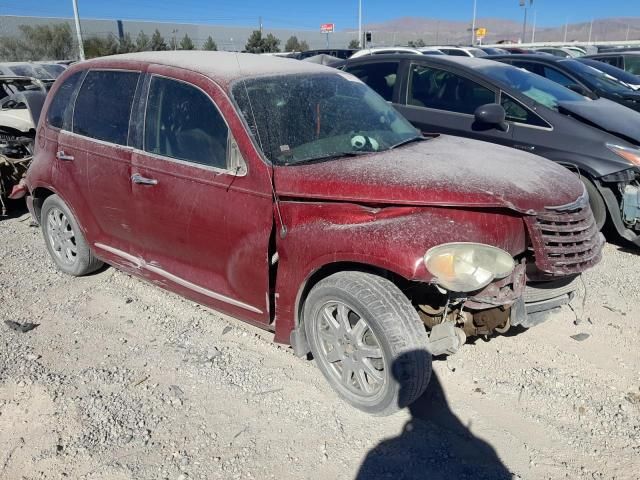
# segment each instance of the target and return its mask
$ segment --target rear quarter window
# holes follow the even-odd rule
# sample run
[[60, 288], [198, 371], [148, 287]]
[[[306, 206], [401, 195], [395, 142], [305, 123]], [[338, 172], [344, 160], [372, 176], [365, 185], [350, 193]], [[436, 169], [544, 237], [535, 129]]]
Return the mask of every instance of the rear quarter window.
[[84, 72], [80, 71], [75, 73], [66, 79], [56, 92], [47, 112], [47, 122], [51, 127], [58, 128], [63, 128], [67, 112], [71, 110], [71, 102], [73, 94], [81, 77]]
[[76, 99], [73, 118], [73, 132], [84, 136], [126, 146], [133, 99], [140, 74], [136, 72], [120, 71], [106, 71], [94, 70], [87, 73]]

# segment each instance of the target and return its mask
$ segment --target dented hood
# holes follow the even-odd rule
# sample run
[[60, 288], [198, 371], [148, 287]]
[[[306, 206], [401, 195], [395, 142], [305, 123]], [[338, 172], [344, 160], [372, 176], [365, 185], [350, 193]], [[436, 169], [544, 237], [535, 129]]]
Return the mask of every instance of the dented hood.
[[604, 98], [601, 98], [593, 101], [570, 101], [560, 102], [559, 106], [561, 112], [569, 114], [612, 134], [625, 137], [634, 143], [640, 144], [640, 113], [629, 108]]
[[547, 207], [565, 205], [574, 201], [583, 193], [583, 185], [577, 177], [564, 168], [543, 158], [513, 149], [484, 142], [449, 136], [440, 136], [430, 140], [414, 143], [389, 151], [295, 166], [279, 166], [274, 168], [274, 181], [277, 192], [281, 198], [334, 200], [377, 204], [420, 205], [505, 208], [532, 215]]

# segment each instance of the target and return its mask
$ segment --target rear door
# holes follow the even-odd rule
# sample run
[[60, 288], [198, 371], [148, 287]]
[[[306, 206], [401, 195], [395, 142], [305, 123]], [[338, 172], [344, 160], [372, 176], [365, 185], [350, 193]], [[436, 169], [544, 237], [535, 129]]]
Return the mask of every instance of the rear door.
[[79, 71], [66, 78], [56, 91], [47, 112], [46, 117], [39, 122], [36, 139], [37, 148], [36, 157], [42, 159], [44, 163], [55, 166], [52, 170], [52, 181], [55, 190], [68, 204], [81, 205], [83, 201], [82, 193], [78, 183], [82, 181], [84, 172], [78, 172], [78, 163], [62, 160], [60, 157], [71, 151], [65, 140], [67, 136], [62, 133], [71, 129], [73, 110], [73, 104], [77, 90], [86, 71]]
[[58, 161], [61, 166], [56, 184], [64, 184], [66, 188], [65, 194], [71, 207], [75, 210], [89, 242], [100, 249], [108, 248], [129, 251], [137, 240], [133, 227], [135, 220], [135, 213], [131, 207], [130, 163], [132, 150], [127, 144], [132, 105], [141, 72], [118, 70], [91, 70], [86, 73], [75, 100], [70, 131], [62, 131], [59, 136]]
[[136, 210], [139, 218], [136, 228], [143, 247], [135, 255], [144, 259], [143, 270], [145, 275], [201, 302], [260, 323], [269, 323], [268, 250], [273, 221], [271, 190], [256, 191], [257, 172], [249, 172], [222, 111], [234, 112], [224, 92], [208, 78], [166, 67], [151, 66], [145, 87], [146, 109], [143, 113], [141, 140], [134, 151], [131, 181]]
[[488, 84], [482, 84], [460, 73], [441, 68], [437, 68], [419, 63], [410, 63], [400, 102], [396, 107], [411, 123], [425, 133], [442, 133], [467, 137], [510, 146], [512, 139], [511, 129], [505, 132], [497, 128], [476, 124], [474, 113], [478, 107], [496, 102], [498, 98], [497, 91]]

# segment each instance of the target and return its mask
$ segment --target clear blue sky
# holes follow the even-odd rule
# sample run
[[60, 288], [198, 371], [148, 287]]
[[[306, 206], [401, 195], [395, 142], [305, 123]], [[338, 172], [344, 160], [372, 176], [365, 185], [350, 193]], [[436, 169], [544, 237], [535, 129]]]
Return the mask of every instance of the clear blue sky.
[[[318, 29], [320, 23], [335, 22], [337, 29], [357, 27], [357, 0], [230, 0], [226, 1], [204, 0], [78, 0], [81, 16], [96, 18], [149, 20], [240, 25], [253, 25], [258, 23], [258, 17], [262, 15], [265, 28], [280, 27]], [[552, 26], [589, 20], [593, 18], [640, 16], [640, 0], [534, 0], [539, 26]], [[404, 16], [418, 16], [451, 20], [470, 20], [473, 0], [363, 0], [364, 22], [376, 23]], [[72, 0], [0, 0], [0, 15], [59, 16], [72, 16]], [[478, 0], [478, 17], [495, 17], [522, 20], [522, 9], [519, 5], [519, 0]]]

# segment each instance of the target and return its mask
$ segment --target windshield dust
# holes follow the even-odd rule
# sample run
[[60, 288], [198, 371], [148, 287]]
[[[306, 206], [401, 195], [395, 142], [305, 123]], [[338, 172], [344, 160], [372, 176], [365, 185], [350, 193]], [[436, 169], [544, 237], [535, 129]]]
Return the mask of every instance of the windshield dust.
[[253, 135], [269, 161], [279, 165], [288, 165], [387, 150], [412, 140], [422, 138], [419, 132], [378, 95], [354, 77], [341, 73], [310, 75], [285, 75], [254, 78], [237, 82], [233, 89], [233, 95]]

